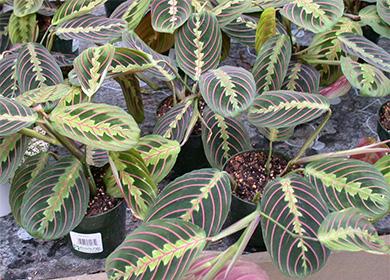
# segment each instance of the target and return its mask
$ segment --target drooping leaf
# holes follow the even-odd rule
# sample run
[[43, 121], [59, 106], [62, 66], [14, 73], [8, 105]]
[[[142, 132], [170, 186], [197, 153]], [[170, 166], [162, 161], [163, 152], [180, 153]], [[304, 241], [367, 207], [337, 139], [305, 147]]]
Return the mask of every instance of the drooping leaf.
[[48, 166], [36, 176], [30, 184], [24, 196], [21, 208], [21, 224], [33, 237], [48, 240], [57, 239], [66, 235], [81, 222], [85, 215], [89, 200], [89, 190], [87, 182], [83, 172], [81, 163], [75, 157], [65, 157], [55, 163]]
[[385, 22], [389, 24], [390, 22], [390, 1], [388, 0], [377, 0], [377, 6], [376, 4], [378, 14], [382, 19]]
[[21, 219], [20, 212], [24, 195], [27, 190], [31, 185], [32, 181], [45, 167], [49, 157], [49, 153], [41, 153], [34, 156], [27, 158], [23, 163], [16, 171], [12, 181], [9, 197], [10, 207], [11, 205], [11, 211], [16, 222], [20, 225], [21, 223]]
[[22, 129], [30, 126], [35, 123], [38, 117], [36, 113], [31, 109], [25, 106], [14, 100], [4, 97], [0, 97], [0, 136], [7, 136], [16, 133]]
[[386, 182], [382, 174], [370, 164], [362, 161], [351, 159], [326, 159], [313, 162], [306, 166], [304, 172], [311, 182], [316, 188], [319, 194], [321, 194], [329, 209], [333, 211], [337, 211], [352, 207], [357, 208], [366, 216], [372, 218], [377, 218], [382, 216], [388, 212], [390, 208], [390, 187]]
[[347, 79], [351, 85], [360, 90], [360, 94], [373, 97], [381, 97], [389, 95], [390, 81], [383, 72], [371, 65], [364, 63], [359, 63], [354, 61], [348, 57], [341, 57], [341, 67], [344, 74]]
[[24, 43], [33, 42], [37, 39], [38, 33], [38, 27], [36, 18], [36, 14], [32, 14], [21, 17], [16, 16], [13, 12], [9, 20], [8, 31], [10, 40], [12, 44]]
[[375, 66], [383, 71], [390, 72], [390, 54], [380, 47], [362, 36], [351, 33], [342, 33], [338, 38], [341, 42], [341, 44], [343, 51], [352, 56], [356, 56]]
[[74, 64], [74, 68], [81, 85], [83, 92], [89, 97], [93, 96], [100, 87], [104, 80], [111, 65], [115, 52], [115, 47], [109, 44], [99, 47], [92, 47], [85, 50], [75, 59]]
[[248, 9], [251, 5], [251, 0], [226, 0], [222, 1], [218, 1], [218, 5], [213, 8], [212, 13], [216, 15], [220, 28], [225, 26], [233, 21]]
[[63, 82], [62, 72], [55, 59], [45, 47], [37, 43], [26, 43], [20, 50], [16, 63], [16, 75], [21, 92], [23, 92], [40, 87], [44, 85], [49, 86], [55, 85]]
[[12, 54], [6, 56], [1, 59], [0, 60], [0, 74], [1, 78], [0, 83], [0, 94], [5, 97], [12, 98], [13, 98], [19, 95], [20, 91], [19, 86], [17, 81], [16, 70], [16, 63], [18, 55], [16, 54]]
[[78, 105], [58, 107], [50, 114], [50, 119], [55, 130], [59, 133], [91, 147], [96, 148], [104, 149], [112, 151], [123, 151], [133, 148], [138, 141], [140, 133], [138, 126], [133, 117], [118, 107], [104, 104], [86, 103], [76, 104]]
[[[283, 273], [290, 277], [304, 277], [314, 273], [322, 268], [326, 262], [330, 252], [327, 248], [318, 241], [314, 240], [305, 239], [305, 237], [316, 238], [318, 230], [322, 222], [329, 213], [323, 201], [318, 195], [315, 190], [307, 180], [298, 175], [289, 175], [282, 178], [278, 178], [268, 183], [265, 188], [260, 204], [260, 210], [271, 218], [261, 218], [261, 226], [264, 239], [267, 249], [274, 263]], [[295, 237], [275, 223], [276, 222], [286, 228], [291, 232], [295, 234]]]
[[43, 0], [14, 0], [13, 2], [14, 14], [18, 17], [23, 17], [27, 15], [33, 14], [37, 12], [39, 10], [43, 3]]
[[197, 81], [203, 73], [211, 69], [215, 69], [218, 65], [221, 57], [222, 43], [222, 35], [216, 16], [207, 12], [205, 12], [192, 14], [186, 23], [178, 29], [175, 39], [176, 57], [178, 66], [190, 77], [194, 80]]
[[152, 177], [153, 181], [157, 184], [163, 180], [168, 174], [171, 170], [176, 162], [177, 157], [180, 151], [180, 146], [179, 142], [173, 140], [169, 140], [159, 135], [146, 135], [140, 139], [138, 143], [135, 147], [144, 161]]
[[271, 7], [265, 9], [264, 10], [261, 15], [260, 19], [257, 25], [256, 35], [256, 39], [255, 48], [257, 52], [259, 52], [261, 48], [267, 40], [276, 35], [276, 12], [275, 8]]
[[257, 127], [278, 128], [293, 127], [310, 121], [319, 117], [324, 113], [328, 111], [330, 106], [328, 99], [318, 94], [310, 94], [291, 91], [280, 90], [267, 92], [257, 97], [249, 111], [248, 116], [248, 120]]
[[157, 185], [154, 183], [146, 165], [143, 160], [139, 152], [135, 148], [124, 152], [110, 152], [110, 157], [115, 166], [116, 170], [113, 174], [119, 182], [117, 182], [117, 187], [119, 187], [124, 199], [131, 210], [134, 216], [142, 220], [145, 218], [147, 211], [154, 201], [158, 193]]
[[152, 25], [155, 30], [159, 32], [166, 33], [172, 33], [178, 28], [184, 24], [190, 16], [192, 8], [191, 4], [191, 0], [180, 0], [182, 1], [174, 0], [169, 1], [165, 0], [154, 0], [151, 4], [151, 9]]
[[70, 20], [77, 17], [90, 13], [93, 9], [105, 3], [108, 0], [66, 0], [57, 10], [53, 17], [51, 24], [55, 26]]
[[207, 236], [212, 236], [220, 231], [225, 221], [230, 208], [231, 198], [231, 187], [228, 173], [215, 169], [199, 169], [186, 174], [176, 179], [165, 187], [149, 210], [146, 216], [146, 221], [159, 220], [169, 218], [178, 218], [196, 225], [205, 230]]
[[101, 168], [102, 167], [109, 163], [109, 155], [107, 151], [105, 150], [93, 148], [92, 148], [88, 146], [86, 148], [86, 161], [88, 164], [89, 165]]
[[286, 76], [282, 85], [282, 89], [295, 91], [299, 92], [314, 93], [319, 93], [320, 73], [312, 67], [308, 65], [303, 64], [296, 62], [291, 62], [289, 65]]
[[204, 231], [198, 227], [190, 223], [177, 219], [166, 219], [164, 220], [154, 221], [143, 224], [126, 237], [125, 241], [107, 258], [105, 270], [110, 280], [129, 279], [160, 279], [179, 280], [186, 273], [194, 259], [198, 257], [206, 244], [206, 236]]
[[309, 30], [315, 33], [323, 32], [329, 29], [342, 17], [344, 10], [344, 2], [341, 0], [308, 0], [303, 2], [299, 0], [294, 0], [287, 3], [281, 10], [281, 14], [288, 19], [297, 25], [304, 28]]
[[203, 111], [203, 118], [205, 122], [202, 126], [202, 140], [205, 153], [209, 163], [212, 167], [222, 169], [226, 161], [232, 156], [240, 152], [246, 151], [251, 149], [250, 138], [248, 133], [242, 123], [238, 120], [234, 118], [227, 118], [213, 112], [210, 108], [206, 107]]
[[252, 103], [256, 94], [256, 85], [252, 74], [248, 71], [240, 67], [227, 66], [223, 66], [215, 70], [210, 70], [201, 75], [199, 82], [199, 88], [204, 100], [213, 111], [225, 117], [236, 117], [248, 108]]
[[285, 35], [276, 35], [265, 42], [258, 54], [252, 72], [256, 82], [257, 92], [259, 95], [267, 91], [281, 89], [284, 79], [286, 75], [291, 57], [291, 43], [289, 37]]
[[146, 13], [149, 7], [151, 0], [127, 0], [127, 1], [119, 5], [113, 12], [110, 17], [113, 18], [119, 18], [125, 20], [128, 24], [128, 30], [130, 31], [135, 29], [141, 21], [144, 16]]
[[258, 131], [270, 141], [272, 142], [285, 141], [292, 137], [293, 136], [295, 127], [276, 128], [258, 127]]
[[385, 178], [386, 182], [390, 185], [390, 155], [385, 155], [375, 163], [375, 167], [382, 173]]
[[19, 134], [14, 134], [9, 136], [3, 137], [0, 138], [0, 184], [8, 184], [9, 180], [14, 174], [19, 165], [22, 163], [24, 154], [27, 149], [28, 138]]
[[363, 251], [375, 254], [390, 254], [390, 246], [385, 244], [384, 240], [379, 237], [374, 226], [370, 223], [364, 215], [360, 213], [358, 209], [350, 208], [341, 211], [330, 213], [322, 223], [318, 231], [318, 238], [321, 242], [323, 244], [333, 251], [347, 251], [356, 252]]
[[372, 5], [368, 5], [359, 11], [360, 21], [362, 25], [367, 25], [371, 27], [375, 32], [385, 37], [390, 39], [390, 26], [384, 21], [382, 19], [378, 14], [377, 11], [376, 6]]
[[88, 41], [96, 43], [105, 43], [113, 39], [121, 37], [124, 30], [126, 30], [127, 24], [126, 22], [120, 19], [107, 18], [102, 16], [84, 15], [84, 16], [69, 20], [58, 26], [55, 30], [56, 35], [61, 39], [70, 40], [77, 40]]

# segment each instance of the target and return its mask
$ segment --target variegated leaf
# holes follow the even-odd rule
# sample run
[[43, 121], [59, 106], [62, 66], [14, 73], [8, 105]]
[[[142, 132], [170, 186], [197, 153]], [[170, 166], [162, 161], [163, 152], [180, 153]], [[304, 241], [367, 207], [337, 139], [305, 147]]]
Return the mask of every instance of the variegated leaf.
[[38, 116], [33, 110], [25, 106], [14, 100], [4, 97], [0, 97], [0, 136], [7, 136], [16, 133], [22, 129], [31, 126], [37, 120]]
[[14, 174], [19, 165], [22, 163], [24, 154], [27, 149], [28, 138], [19, 134], [15, 134], [8, 136], [0, 138], [0, 184], [5, 184], [9, 183], [9, 180]]
[[166, 33], [172, 33], [178, 28], [184, 24], [190, 16], [192, 9], [191, 4], [191, 0], [180, 0], [182, 1], [174, 0], [153, 0], [151, 4], [151, 9], [152, 25], [155, 30], [159, 32]]
[[374, 226], [372, 225], [364, 215], [360, 213], [358, 209], [349, 208], [341, 211], [330, 213], [322, 223], [318, 231], [318, 238], [321, 242], [323, 244], [333, 251], [345, 251], [356, 252], [363, 251], [375, 254], [386, 254], [390, 255], [390, 246], [385, 244], [384, 240], [379, 237]]
[[223, 171], [216, 169], [199, 169], [186, 174], [176, 179], [165, 187], [149, 210], [146, 217], [145, 221], [159, 220], [169, 218], [178, 218], [196, 225], [205, 230], [207, 236], [213, 236], [221, 230], [230, 209], [231, 199], [231, 187], [229, 174]]
[[144, 16], [146, 13], [149, 7], [151, 0], [127, 0], [127, 1], [119, 5], [113, 12], [110, 17], [112, 18], [116, 18], [125, 20], [128, 24], [128, 30], [130, 31], [135, 29], [141, 21]]
[[271, 91], [257, 97], [249, 110], [248, 119], [251, 123], [257, 127], [278, 128], [294, 127], [300, 124], [306, 123], [321, 116], [321, 115], [329, 110], [330, 106], [328, 99], [318, 94], [311, 94], [280, 90], [281, 91]]
[[91, 147], [113, 151], [123, 151], [133, 148], [139, 139], [140, 131], [133, 117], [118, 107], [104, 104], [82, 103], [78, 105], [58, 107], [50, 114], [50, 121], [57, 132], [61, 134]]
[[388, 0], [377, 0], [377, 10], [378, 14], [383, 20], [385, 22], [389, 24], [390, 22], [390, 1]]
[[109, 155], [107, 151], [106, 150], [98, 149], [94, 149], [88, 146], [86, 148], [86, 161], [88, 164], [89, 165], [97, 167], [103, 167], [107, 164], [109, 163]]
[[8, 31], [10, 40], [12, 44], [24, 43], [33, 42], [37, 39], [38, 33], [38, 27], [36, 18], [36, 14], [32, 14], [21, 17], [16, 16], [13, 12], [9, 20]]
[[349, 93], [351, 89], [351, 85], [348, 81], [345, 76], [341, 76], [337, 81], [330, 85], [321, 89], [320, 94], [327, 97], [328, 99], [332, 99], [338, 97], [343, 96]]
[[93, 96], [100, 87], [104, 80], [111, 65], [115, 52], [115, 47], [109, 44], [99, 47], [92, 47], [85, 50], [75, 59], [74, 64], [74, 68], [80, 82], [83, 92], [89, 97]]
[[359, 11], [360, 21], [361, 24], [370, 26], [375, 32], [385, 37], [390, 39], [390, 26], [384, 21], [382, 19], [378, 14], [377, 11], [376, 6], [372, 5], [368, 5]]
[[[273, 261], [282, 272], [288, 276], [300, 278], [307, 276], [321, 269], [326, 262], [330, 252], [326, 247], [316, 240], [318, 230], [322, 222], [329, 213], [323, 201], [318, 195], [315, 190], [307, 180], [298, 175], [288, 175], [282, 178], [278, 178], [268, 183], [265, 188], [260, 204], [260, 210], [270, 218], [263, 217], [261, 220], [261, 226], [263, 235], [267, 250], [270, 254]], [[295, 237], [279, 226], [279, 224], [295, 234]], [[314, 240], [305, 239], [305, 237], [314, 238]]]
[[256, 82], [257, 92], [259, 95], [267, 91], [281, 89], [284, 79], [286, 75], [291, 57], [291, 45], [290, 38], [286, 35], [276, 35], [266, 41], [258, 53], [255, 64], [253, 68], [252, 73]]
[[225, 117], [235, 117], [239, 115], [244, 111], [246, 111], [252, 103], [256, 94], [256, 84], [252, 74], [248, 71], [240, 67], [224, 66], [214, 70], [210, 70], [201, 75], [199, 81], [199, 88], [204, 100], [213, 111]]
[[284, 5], [281, 11], [282, 15], [297, 25], [309, 30], [315, 33], [323, 32], [329, 29], [342, 17], [344, 10], [344, 2], [341, 0], [308, 0], [306, 1], [294, 0]]
[[41, 153], [31, 157], [28, 157], [20, 167], [16, 171], [12, 181], [9, 197], [10, 207], [11, 205], [11, 211], [16, 222], [20, 225], [21, 223], [21, 219], [20, 212], [24, 195], [27, 190], [31, 185], [32, 180], [39, 174], [43, 171], [48, 161], [49, 157], [49, 153]]
[[220, 27], [223, 27], [235, 20], [237, 18], [248, 9], [251, 5], [251, 0], [226, 0], [222, 1], [218, 1], [218, 5], [217, 5], [213, 8], [212, 13], [216, 15]]
[[226, 161], [232, 156], [240, 152], [246, 151], [251, 149], [250, 138], [248, 133], [242, 123], [238, 120], [234, 118], [226, 118], [215, 113], [207, 107], [205, 107], [202, 114], [205, 122], [202, 126], [202, 140], [205, 153], [208, 161], [212, 167], [222, 169]]
[[360, 94], [373, 97], [381, 97], [389, 95], [390, 81], [383, 72], [376, 68], [368, 64], [364, 63], [359, 63], [354, 61], [348, 57], [341, 57], [341, 67], [344, 74], [347, 79], [351, 85], [360, 90]]
[[154, 128], [153, 134], [157, 134], [162, 136], [168, 139], [175, 140], [180, 143], [183, 141], [190, 123], [193, 113], [193, 100], [188, 100], [173, 107], [163, 116], [157, 120], [157, 122]]
[[33, 14], [37, 12], [39, 10], [43, 3], [43, 0], [14, 0], [13, 2], [14, 14], [18, 17], [23, 17], [27, 15]]
[[16, 75], [21, 92], [23, 92], [37, 88], [45, 85], [49, 86], [58, 84], [63, 82], [62, 72], [55, 59], [45, 47], [37, 43], [28, 43], [23, 46], [20, 51], [17, 60], [16, 71]]
[[88, 98], [83, 92], [80, 87], [73, 86], [75, 90], [71, 90], [68, 94], [61, 98], [57, 105], [57, 107], [66, 106], [71, 106], [85, 102], [89, 99]]
[[100, 16], [88, 15], [84, 15], [84, 16], [70, 20], [58, 26], [55, 30], [56, 35], [61, 39], [70, 40], [77, 40], [88, 41], [96, 43], [104, 43], [109, 41], [113, 39], [121, 37], [123, 32], [126, 30], [127, 24], [124, 20], [108, 18]]
[[147, 212], [157, 196], [158, 191], [157, 186], [154, 182], [144, 161], [139, 152], [135, 148], [124, 152], [110, 152], [110, 157], [116, 169], [113, 174], [117, 181], [117, 186], [120, 190], [124, 199], [131, 210], [134, 216], [142, 220], [144, 219]]
[[337, 211], [352, 207], [357, 208], [366, 216], [372, 218], [379, 218], [386, 214], [390, 209], [390, 187], [386, 182], [383, 176], [379, 171], [369, 164], [362, 161], [351, 159], [325, 159], [310, 163], [305, 168], [304, 172], [311, 182], [316, 188], [319, 195], [320, 193], [330, 210]]
[[255, 46], [256, 31], [258, 19], [254, 17], [247, 15], [242, 14], [237, 18], [227, 25], [222, 28], [222, 29], [229, 37], [233, 38], [239, 42], [248, 46], [253, 47]]
[[51, 24], [55, 26], [70, 20], [77, 17], [90, 13], [93, 9], [105, 3], [108, 0], [66, 0], [57, 10], [53, 17]]
[[83, 172], [81, 163], [75, 157], [65, 157], [55, 163], [48, 166], [36, 176], [30, 184], [24, 196], [21, 208], [21, 224], [33, 237], [48, 240], [57, 239], [63, 237], [79, 224], [84, 217], [88, 206], [89, 198], [89, 190], [87, 182]]
[[0, 59], [0, 77], [1, 75], [0, 84], [0, 92], [1, 96], [7, 97], [9, 98], [13, 98], [19, 95], [20, 91], [17, 79], [16, 72], [16, 63], [18, 55], [16, 54], [11, 54]]
[[312, 67], [308, 65], [303, 64], [296, 62], [290, 62], [287, 73], [282, 86], [282, 89], [308, 93], [319, 93], [320, 73]]
[[105, 270], [110, 280], [129, 279], [162, 279], [177, 280], [181, 279], [188, 270], [192, 262], [200, 255], [206, 244], [206, 236], [204, 231], [198, 227], [188, 222], [183, 221], [179, 219], [166, 219], [164, 220], [154, 221], [143, 224], [127, 236], [124, 242], [107, 258]]
[[375, 167], [382, 173], [385, 178], [386, 182], [390, 185], [390, 155], [385, 155], [375, 163]]
[[221, 57], [222, 43], [222, 34], [215, 15], [206, 12], [192, 14], [188, 20], [177, 32], [175, 36], [176, 59], [179, 67], [190, 77], [194, 80], [197, 81], [202, 74], [211, 69], [215, 69], [218, 65]]
[[40, 8], [37, 13], [41, 15], [48, 16], [48, 17], [52, 17], [55, 13], [57, 9], [56, 3], [53, 2], [49, 0], [43, 0], [42, 6]]
[[260, 20], [259, 21], [257, 25], [256, 34], [255, 48], [258, 54], [261, 48], [267, 40], [276, 35], [276, 22], [277, 24], [276, 15], [276, 9], [272, 7], [269, 7], [264, 10], [261, 14]]
[[166, 81], [170, 81], [176, 78], [176, 76], [172, 70], [173, 69], [177, 70], [170, 58], [162, 55], [156, 52], [152, 49], [144, 42], [138, 37], [138, 35], [133, 32], [128, 32], [123, 34], [123, 40], [127, 46], [133, 49], [141, 51], [149, 55], [149, 59], [151, 60], [154, 65], [154, 68], [149, 69], [147, 72], [153, 76], [161, 80]]
[[362, 59], [380, 69], [387, 72], [390, 72], [390, 54], [376, 44], [370, 41], [363, 36], [351, 33], [344, 33], [337, 37], [341, 42], [341, 46], [346, 53], [352, 56], [356, 56]]
[[181, 149], [180, 145], [177, 141], [165, 139], [165, 138], [159, 135], [146, 135], [140, 139], [138, 143], [135, 147], [144, 161], [152, 177], [153, 181], [157, 184], [163, 180], [168, 174], [171, 170], [176, 162], [177, 157]]
[[272, 142], [285, 141], [292, 137], [293, 136], [295, 127], [289, 127], [281, 128], [275, 129], [277, 128], [258, 127], [258, 131], [270, 141]]

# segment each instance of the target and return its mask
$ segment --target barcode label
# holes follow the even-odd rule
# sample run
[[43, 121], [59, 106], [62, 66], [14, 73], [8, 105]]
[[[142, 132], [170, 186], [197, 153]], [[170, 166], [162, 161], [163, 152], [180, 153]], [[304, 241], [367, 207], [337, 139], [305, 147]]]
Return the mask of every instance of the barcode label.
[[88, 234], [84, 234], [73, 232], [71, 230], [70, 235], [72, 243], [74, 249], [80, 252], [87, 253], [98, 253], [103, 252], [103, 247], [101, 235], [100, 233]]

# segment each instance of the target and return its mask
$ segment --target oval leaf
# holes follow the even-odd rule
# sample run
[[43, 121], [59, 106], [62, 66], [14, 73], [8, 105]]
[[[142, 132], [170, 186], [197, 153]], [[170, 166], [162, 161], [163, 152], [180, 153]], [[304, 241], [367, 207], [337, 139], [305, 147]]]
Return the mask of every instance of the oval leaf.
[[117, 7], [113, 12], [110, 17], [113, 18], [121, 19], [125, 20], [128, 24], [128, 30], [134, 30], [138, 25], [139, 24], [146, 13], [149, 7], [151, 0], [126, 0], [128, 1], [124, 2]]
[[13, 2], [14, 14], [18, 17], [23, 17], [27, 15], [36, 13], [39, 10], [43, 3], [43, 0], [14, 0]]
[[280, 90], [267, 92], [256, 98], [251, 108], [249, 109], [248, 120], [257, 127], [277, 128], [292, 127], [308, 122], [321, 116], [321, 115], [329, 110], [330, 106], [329, 102], [327, 98], [317, 94], [298, 93], [298, 92]]
[[46, 240], [53, 239], [57, 239], [66, 235], [79, 224], [84, 217], [88, 206], [89, 198], [89, 190], [87, 182], [83, 172], [81, 163], [73, 157], [66, 157], [49, 166], [37, 176], [32, 181], [24, 196], [21, 208], [21, 224], [33, 237]]
[[187, 22], [180, 28], [175, 36], [176, 57], [178, 66], [190, 77], [194, 80], [197, 81], [204, 72], [211, 69], [215, 69], [218, 65], [221, 57], [222, 43], [222, 34], [215, 15], [205, 12], [192, 14]]
[[371, 165], [362, 161], [350, 159], [326, 159], [324, 160], [316, 161], [309, 164], [305, 167], [304, 173], [316, 188], [323, 198], [330, 210], [337, 211], [352, 207], [357, 208], [368, 217], [375, 218], [381, 217], [390, 210], [390, 187], [386, 182], [382, 174]]
[[83, 103], [77, 105], [62, 107], [58, 107], [50, 114], [50, 119], [55, 130], [61, 134], [89, 146], [93, 148], [98, 148], [113, 151], [123, 151], [133, 148], [138, 141], [140, 133], [138, 126], [133, 117], [118, 107], [104, 104]]
[[[322, 222], [329, 213], [323, 201], [318, 195], [315, 190], [308, 181], [298, 175], [291, 175], [271, 181], [266, 185], [263, 196], [260, 203], [260, 210], [271, 218], [261, 218], [261, 226], [263, 235], [267, 250], [270, 254], [273, 261], [282, 272], [290, 277], [305, 277], [321, 269], [326, 262], [330, 252], [327, 248], [318, 241], [314, 240], [305, 239], [305, 237], [317, 238], [317, 232]], [[277, 222], [295, 235], [295, 237], [274, 223]]]
[[261, 48], [267, 40], [276, 35], [276, 12], [275, 8], [271, 7], [269, 7], [264, 10], [261, 14], [261, 16], [257, 26], [255, 48], [257, 52], [259, 52]]
[[19, 165], [22, 163], [24, 154], [27, 149], [28, 138], [19, 134], [15, 134], [9, 136], [0, 138], [0, 184], [5, 184], [9, 183], [9, 180], [14, 174]]
[[152, 25], [155, 30], [159, 32], [166, 33], [172, 33], [186, 22], [189, 17], [191, 13], [192, 8], [191, 4], [191, 0], [183, 0], [179, 1], [175, 0], [154, 0], [151, 5], [151, 11]]
[[247, 15], [242, 14], [237, 18], [227, 25], [222, 28], [222, 29], [229, 37], [233, 38], [239, 42], [246, 45], [250, 47], [255, 47], [256, 30], [257, 26], [258, 19], [254, 17]]
[[376, 4], [378, 15], [381, 17], [384, 22], [389, 23], [390, 23], [390, 1], [388, 0], [377, 0], [377, 6]]
[[320, 76], [319, 72], [312, 67], [311, 66], [295, 62], [289, 63], [289, 65], [285, 79], [282, 86], [282, 89], [295, 91], [299, 92], [314, 93], [319, 93]]
[[212, 13], [216, 15], [220, 27], [223, 27], [230, 23], [238, 17], [248, 9], [251, 5], [252, 0], [226, 0], [222, 1], [218, 1], [218, 5], [217, 6], [213, 8]]
[[359, 11], [359, 15], [361, 20], [361, 24], [364, 25], [368, 25], [377, 33], [385, 37], [390, 39], [390, 27], [384, 20], [383, 22], [382, 18], [378, 15], [376, 7], [377, 6], [371, 5], [365, 7]]
[[228, 173], [214, 169], [200, 169], [186, 174], [176, 179], [165, 187], [149, 210], [145, 220], [147, 221], [164, 219], [169, 218], [179, 218], [196, 225], [205, 230], [207, 236], [212, 236], [220, 231], [225, 221], [230, 208], [231, 198], [231, 191], [230, 178]]
[[206, 239], [204, 231], [192, 224], [178, 219], [165, 219], [167, 220], [153, 221], [142, 225], [126, 237], [125, 241], [107, 258], [105, 270], [111, 280], [143, 278], [153, 280], [162, 279], [179, 280], [186, 273], [194, 259], [198, 257], [206, 244]]
[[18, 55], [16, 54], [11, 54], [0, 59], [0, 74], [1, 78], [0, 83], [0, 94], [5, 97], [12, 98], [17, 97], [20, 93], [20, 91], [17, 79], [16, 72], [16, 63]]
[[32, 14], [21, 17], [16, 16], [13, 12], [9, 20], [8, 31], [10, 40], [12, 44], [24, 43], [33, 42], [37, 39], [38, 33], [38, 27], [36, 18], [36, 14]]

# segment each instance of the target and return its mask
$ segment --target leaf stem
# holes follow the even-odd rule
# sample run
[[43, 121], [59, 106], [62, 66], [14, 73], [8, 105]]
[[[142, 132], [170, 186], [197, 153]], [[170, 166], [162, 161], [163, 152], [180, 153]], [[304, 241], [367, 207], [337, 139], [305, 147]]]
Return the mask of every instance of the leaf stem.
[[42, 134], [32, 129], [26, 128], [24, 128], [20, 130], [19, 133], [32, 138], [37, 138], [35, 139], [41, 140], [53, 145], [61, 146], [61, 143], [55, 139]]
[[176, 69], [175, 69], [168, 63], [166, 63], [166, 64], [175, 75], [176, 77], [183, 85], [191, 94], [194, 94], [190, 86], [185, 82]]
[[304, 59], [305, 62], [311, 64], [320, 64], [331, 65], [335, 65], [337, 66], [341, 64], [340, 61], [334, 60], [329, 60], [313, 59]]
[[233, 256], [234, 256], [238, 249], [238, 243], [235, 243], [227, 249], [217, 257], [216, 256], [216, 261], [213, 266], [211, 270], [209, 270], [207, 274], [203, 277], [203, 280], [213, 280], [218, 273]]
[[269, 142], [269, 149], [267, 161], [265, 166], [266, 170], [266, 175], [268, 176], [270, 172], [270, 165], [272, 157], [273, 149], [273, 142], [271, 139]]

